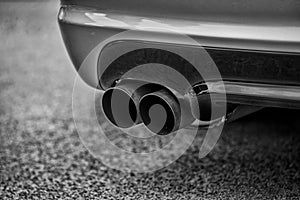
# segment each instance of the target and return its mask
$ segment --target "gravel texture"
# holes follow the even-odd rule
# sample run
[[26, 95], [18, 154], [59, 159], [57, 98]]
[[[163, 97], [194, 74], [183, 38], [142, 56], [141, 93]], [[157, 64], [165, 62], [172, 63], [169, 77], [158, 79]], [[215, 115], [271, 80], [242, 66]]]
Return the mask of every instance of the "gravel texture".
[[226, 126], [218, 143], [214, 150], [205, 159], [197, 159], [198, 149], [196, 145], [192, 146], [179, 160], [169, 166], [154, 173], [128, 173], [110, 169], [92, 156], [83, 146], [78, 137], [72, 117], [71, 102], [72, 85], [75, 75], [62, 43], [56, 22], [57, 3], [0, 3], [0, 126], [0, 199], [160, 199], [299, 199], [300, 189], [300, 112], [276, 109], [267, 109], [230, 124]]

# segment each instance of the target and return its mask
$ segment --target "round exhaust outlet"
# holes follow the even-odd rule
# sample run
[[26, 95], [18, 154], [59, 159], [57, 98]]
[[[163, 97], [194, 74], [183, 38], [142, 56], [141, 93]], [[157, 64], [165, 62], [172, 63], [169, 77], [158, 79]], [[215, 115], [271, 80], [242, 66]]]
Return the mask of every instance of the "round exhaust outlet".
[[146, 95], [141, 98], [139, 106], [139, 110], [141, 118], [146, 127], [151, 131], [159, 135], [166, 135], [171, 133], [190, 124], [195, 120], [192, 115], [189, 109], [189, 107], [184, 105], [189, 103], [185, 101], [180, 101], [172, 92], [165, 88], [160, 90]]

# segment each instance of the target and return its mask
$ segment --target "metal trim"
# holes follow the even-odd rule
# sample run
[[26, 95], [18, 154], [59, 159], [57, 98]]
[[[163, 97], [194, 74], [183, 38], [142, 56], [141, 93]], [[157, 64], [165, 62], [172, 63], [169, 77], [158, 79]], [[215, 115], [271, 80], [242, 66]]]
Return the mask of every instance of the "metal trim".
[[[197, 97], [201, 97], [201, 95], [210, 94], [220, 94], [224, 95], [224, 90], [225, 88], [228, 103], [233, 103], [251, 105], [259, 106], [274, 107], [293, 108], [300, 109], [300, 87], [298, 86], [277, 85], [271, 84], [253, 83], [241, 82], [219, 81], [212, 81], [209, 82], [198, 84], [194, 86], [190, 93], [191, 96]], [[207, 88], [203, 90], [199, 88]], [[199, 91], [196, 94], [195, 91]]]

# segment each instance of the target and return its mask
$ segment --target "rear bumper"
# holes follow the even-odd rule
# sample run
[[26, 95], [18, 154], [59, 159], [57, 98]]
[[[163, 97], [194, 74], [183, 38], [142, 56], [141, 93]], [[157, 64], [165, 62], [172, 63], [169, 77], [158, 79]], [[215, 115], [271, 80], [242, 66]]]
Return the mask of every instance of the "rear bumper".
[[[300, 96], [300, 26], [298, 26], [297, 21], [291, 21], [287, 24], [277, 23], [271, 23], [267, 26], [259, 23], [251, 23], [245, 24], [237, 23], [233, 23], [229, 20], [219, 23], [212, 21], [199, 21], [194, 18], [186, 19], [182, 19], [147, 16], [141, 16], [136, 13], [132, 13], [126, 14], [109, 10], [93, 9], [80, 7], [74, 6], [63, 6], [59, 13], [58, 18], [63, 38], [70, 56], [77, 70], [90, 51], [99, 43], [112, 36], [127, 30], [137, 30], [141, 31], [158, 30], [164, 29], [171, 34], [175, 32], [186, 35], [192, 38], [205, 48], [213, 59], [219, 69], [224, 81], [230, 81], [230, 93], [234, 95], [235, 103], [243, 103], [250, 98], [256, 96], [258, 100], [254, 102], [249, 101], [244, 103], [265, 106], [273, 106], [293, 108], [299, 108]], [[266, 95], [262, 95], [262, 91], [268, 91]], [[92, 79], [98, 78], [96, 73]], [[268, 104], [270, 98], [273, 102]], [[218, 91], [211, 91], [217, 94]], [[181, 45], [179, 40], [177, 45]], [[112, 78], [117, 78], [113, 74]], [[253, 88], [253, 83], [257, 84]], [[287, 91], [281, 93], [278, 91]]]
[[123, 15], [150, 17], [156, 16], [156, 17], [164, 19], [184, 19], [190, 21], [202, 21], [226, 24], [230, 23], [269, 26], [273, 25], [280, 26], [298, 26], [299, 28], [300, 23], [299, 19], [300, 15], [300, 2], [297, 0], [189, 0], [187, 1], [177, 0], [110, 0], [61, 0], [63, 6], [85, 7], [104, 12], [104, 13], [108, 12], [119, 13]]
[[[136, 15], [114, 13], [110, 11], [97, 11], [93, 9], [81, 8], [71, 6], [62, 7], [59, 14], [59, 21], [65, 23], [95, 27], [101, 29], [119, 31], [119, 32], [129, 30], [155, 30], [164, 29], [168, 31], [186, 35], [192, 38], [203, 46], [208, 47], [228, 48], [250, 50], [275, 52], [300, 53], [300, 26], [281, 24], [263, 25], [259, 23], [255, 24], [250, 24], [230, 23], [226, 22], [222, 23], [218, 22], [198, 21], [191, 19], [160, 18], [155, 16], [147, 17]], [[112, 35], [116, 32], [112, 31]], [[299, 22], [300, 20], [300, 13], [299, 15]]]

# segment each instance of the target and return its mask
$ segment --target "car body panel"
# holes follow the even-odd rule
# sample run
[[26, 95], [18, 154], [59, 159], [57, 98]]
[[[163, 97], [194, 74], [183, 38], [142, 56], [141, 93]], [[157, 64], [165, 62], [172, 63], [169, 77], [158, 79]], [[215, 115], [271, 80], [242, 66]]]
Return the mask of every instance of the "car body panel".
[[255, 25], [265, 25], [296, 26], [300, 27], [300, 1], [296, 0], [150, 0], [152, 1], [144, 0], [66, 0], [62, 0], [62, 5], [72, 5], [89, 8], [106, 12], [118, 13], [128, 15], [150, 17], [158, 17], [170, 19], [184, 19], [192, 21], [202, 21], [222, 23], [233, 23]]
[[[101, 1], [90, 0], [86, 1], [74, 0], [63, 0], [62, 5], [58, 18], [63, 38], [74, 66], [78, 70], [86, 57], [96, 45], [117, 34], [130, 30], [149, 32], [149, 31], [160, 32], [171, 35], [175, 33], [186, 35], [197, 41], [200, 47], [204, 47], [216, 64], [224, 80], [229, 81], [231, 88], [238, 88], [241, 84], [245, 90], [253, 88], [253, 83], [259, 84], [255, 89], [270, 90], [270, 95], [277, 93], [282, 89], [287, 89], [290, 85], [293, 93], [293, 102], [298, 100], [297, 90], [300, 95], [300, 4], [295, 0], [284, 1], [274, 0], [228, 1], [222, 0], [200, 1], [196, 0], [188, 1], [160, 1], [156, 0], [149, 2], [143, 0], [123, 1]], [[298, 107], [298, 103], [290, 106], [290, 102], [276, 104], [277, 100], [282, 101], [289, 98], [286, 91], [269, 106], [290, 107]], [[115, 74], [122, 74], [122, 70], [126, 71], [126, 67], [112, 68], [109, 76], [110, 82], [118, 78]], [[96, 75], [97, 69], [92, 77], [85, 77], [87, 83], [92, 79], [96, 81], [102, 77]], [[186, 45], [178, 41], [176, 45]], [[232, 87], [235, 82], [239, 83]]]

